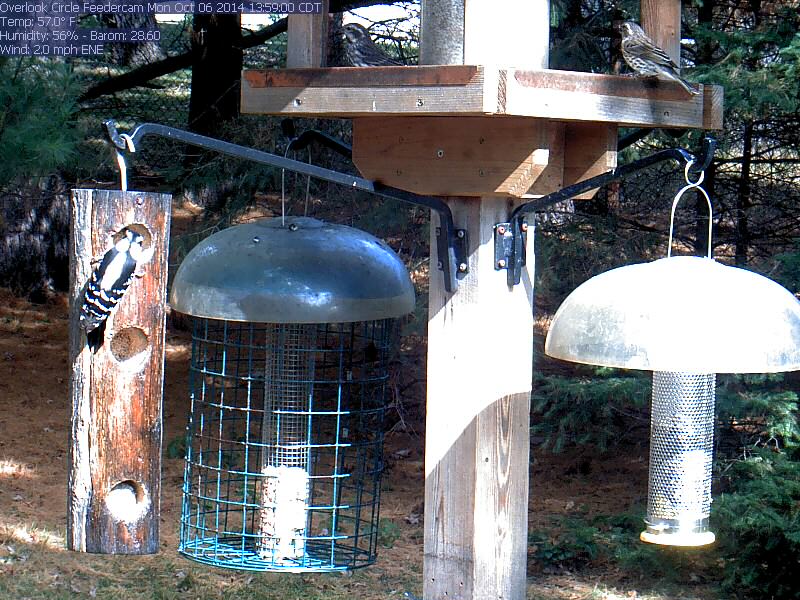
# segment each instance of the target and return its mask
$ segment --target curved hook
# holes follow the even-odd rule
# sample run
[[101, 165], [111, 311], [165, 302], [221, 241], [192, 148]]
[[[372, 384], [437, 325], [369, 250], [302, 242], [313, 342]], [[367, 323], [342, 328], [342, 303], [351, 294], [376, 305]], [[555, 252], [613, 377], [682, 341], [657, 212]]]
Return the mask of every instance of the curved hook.
[[684, 193], [690, 189], [694, 189], [704, 197], [706, 201], [709, 215], [708, 232], [708, 239], [707, 258], [712, 259], [712, 241], [713, 211], [711, 201], [709, 196], [703, 187], [700, 186], [704, 178], [704, 172], [701, 172], [701, 176], [694, 182], [689, 181], [688, 175], [691, 164], [686, 166], [686, 173], [687, 185], [680, 189], [674, 198], [671, 210], [667, 258], [671, 257], [671, 253], [673, 240], [674, 223], [676, 208]]
[[117, 148], [121, 150], [127, 150], [127, 145], [125, 141], [119, 133], [116, 124], [114, 120], [109, 119], [103, 122], [104, 126], [106, 127], [107, 133], [112, 144]]
[[705, 176], [705, 171], [699, 171], [697, 180], [693, 182], [690, 178], [690, 173], [697, 172], [693, 169], [694, 161], [692, 160], [686, 164], [684, 171], [685, 181], [690, 186], [700, 186], [704, 180]]
[[694, 162], [689, 169], [692, 173], [697, 173], [706, 170], [710, 165], [716, 150], [717, 144], [717, 139], [706, 134], [703, 138], [700, 153], [699, 155], [695, 157]]

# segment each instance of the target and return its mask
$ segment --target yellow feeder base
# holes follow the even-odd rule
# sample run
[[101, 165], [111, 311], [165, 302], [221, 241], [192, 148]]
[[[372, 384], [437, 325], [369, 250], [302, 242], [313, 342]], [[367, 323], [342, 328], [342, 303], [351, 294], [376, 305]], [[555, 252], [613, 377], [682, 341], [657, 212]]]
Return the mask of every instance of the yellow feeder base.
[[709, 531], [703, 532], [679, 532], [669, 533], [665, 532], [655, 533], [644, 531], [640, 534], [640, 540], [644, 542], [661, 545], [688, 547], [698, 547], [712, 544], [715, 540], [715, 534]]

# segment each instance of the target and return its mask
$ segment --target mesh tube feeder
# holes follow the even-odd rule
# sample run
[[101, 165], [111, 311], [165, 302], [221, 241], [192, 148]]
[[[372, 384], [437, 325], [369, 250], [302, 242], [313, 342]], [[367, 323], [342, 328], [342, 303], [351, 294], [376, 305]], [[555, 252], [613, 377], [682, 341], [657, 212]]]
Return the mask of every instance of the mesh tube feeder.
[[191, 406], [188, 427], [179, 552], [190, 558], [214, 566], [257, 571], [337, 571], [369, 565], [376, 559], [388, 356], [392, 346], [396, 319], [414, 309], [414, 289], [403, 263], [385, 243], [362, 231], [309, 218], [266, 219], [225, 229], [200, 242], [185, 258], [176, 275], [171, 294], [172, 309], [193, 316], [193, 340], [190, 372]]
[[716, 373], [772, 373], [800, 369], [800, 302], [784, 287], [756, 273], [718, 263], [711, 258], [710, 243], [708, 257], [670, 256], [649, 263], [624, 266], [593, 277], [574, 290], [557, 310], [545, 341], [545, 353], [555, 358], [592, 365], [653, 371], [649, 478], [646, 529], [640, 536], [643, 541], [664, 545], [700, 546], [712, 543], [716, 537], [709, 529]]

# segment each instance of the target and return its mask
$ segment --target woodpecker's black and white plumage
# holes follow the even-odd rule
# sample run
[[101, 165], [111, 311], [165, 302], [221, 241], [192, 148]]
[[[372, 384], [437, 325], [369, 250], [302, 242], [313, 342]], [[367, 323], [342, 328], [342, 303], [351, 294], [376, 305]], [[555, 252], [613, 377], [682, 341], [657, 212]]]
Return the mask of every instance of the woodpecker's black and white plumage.
[[125, 228], [121, 239], [105, 253], [102, 260], [89, 279], [80, 313], [81, 325], [86, 332], [88, 346], [94, 352], [102, 345], [106, 323], [111, 312], [121, 299], [130, 285], [138, 267], [152, 259], [153, 249], [144, 250], [142, 246], [144, 239], [141, 234], [129, 228]]
[[385, 53], [372, 39], [367, 29], [359, 24], [355, 23], [349, 23], [344, 25], [342, 29], [344, 36], [346, 57], [352, 66], [360, 67], [381, 66], [401, 66], [402, 64]]

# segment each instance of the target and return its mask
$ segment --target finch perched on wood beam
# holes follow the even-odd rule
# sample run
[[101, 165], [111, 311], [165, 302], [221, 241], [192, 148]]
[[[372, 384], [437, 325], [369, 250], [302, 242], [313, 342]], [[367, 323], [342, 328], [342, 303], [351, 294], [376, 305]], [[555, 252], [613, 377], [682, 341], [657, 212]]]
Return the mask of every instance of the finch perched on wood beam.
[[696, 95], [701, 92], [692, 86], [679, 76], [679, 68], [671, 58], [649, 38], [638, 24], [627, 20], [620, 25], [620, 29], [622, 36], [621, 48], [623, 57], [628, 66], [641, 76], [648, 77], [655, 77], [659, 76], [676, 81], [690, 94]]
[[347, 58], [352, 66], [360, 67], [381, 66], [402, 66], [402, 64], [389, 56], [382, 50], [377, 45], [371, 38], [369, 33], [366, 28], [356, 23], [349, 23], [343, 26], [343, 31], [345, 39], [345, 50]]

